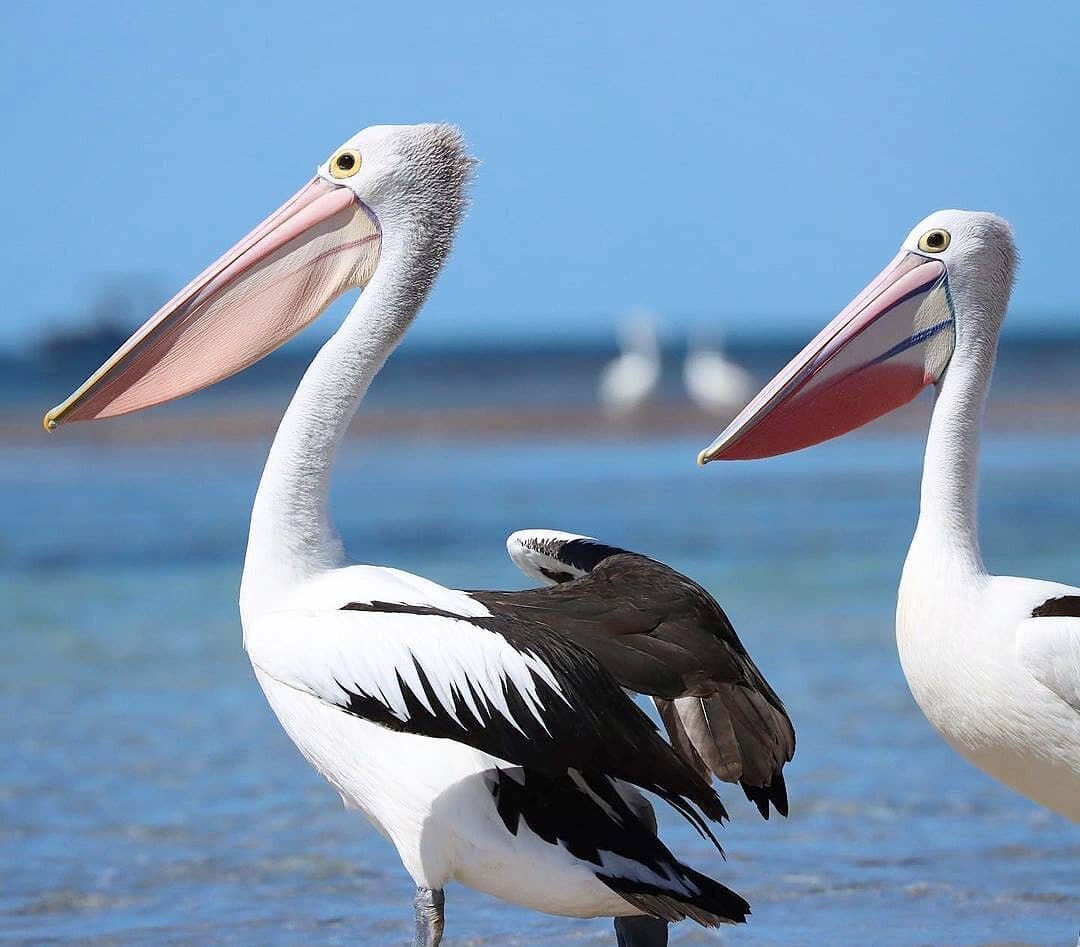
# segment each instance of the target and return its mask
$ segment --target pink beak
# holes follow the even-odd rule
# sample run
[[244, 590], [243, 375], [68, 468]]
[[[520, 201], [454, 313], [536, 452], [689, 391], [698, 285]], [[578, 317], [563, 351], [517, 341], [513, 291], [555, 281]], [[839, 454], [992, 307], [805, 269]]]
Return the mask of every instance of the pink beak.
[[945, 265], [941, 261], [903, 250], [824, 330], [769, 383], [698, 458], [701, 465], [713, 460], [762, 458], [790, 452], [840, 436], [912, 401], [923, 388], [941, 378], [954, 346], [954, 326]]
[[52, 430], [62, 423], [103, 418], [131, 412], [172, 400], [216, 383], [266, 356], [314, 320], [337, 296], [351, 288], [366, 285], [378, 261], [381, 237], [378, 220], [350, 189], [316, 178], [162, 307], [71, 396], [44, 416], [45, 430]]

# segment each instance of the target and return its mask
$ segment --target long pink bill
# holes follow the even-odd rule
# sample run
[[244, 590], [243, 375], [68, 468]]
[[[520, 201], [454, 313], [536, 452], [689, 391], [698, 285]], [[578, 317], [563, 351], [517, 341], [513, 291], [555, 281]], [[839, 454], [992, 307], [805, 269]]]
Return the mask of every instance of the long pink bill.
[[747, 406], [698, 458], [701, 465], [713, 460], [754, 459], [790, 452], [840, 436], [911, 401], [926, 385], [936, 382], [946, 367], [954, 345], [954, 322], [946, 284], [947, 272], [943, 262], [904, 251], [795, 357]]
[[187, 395], [224, 379], [266, 356], [314, 320], [337, 296], [351, 288], [365, 285], [377, 264], [380, 247], [379, 222], [347, 187], [334, 186], [317, 177], [169, 301], [127, 340], [78, 390], [44, 416], [45, 428], [50, 431], [62, 423], [103, 418], [136, 411]]

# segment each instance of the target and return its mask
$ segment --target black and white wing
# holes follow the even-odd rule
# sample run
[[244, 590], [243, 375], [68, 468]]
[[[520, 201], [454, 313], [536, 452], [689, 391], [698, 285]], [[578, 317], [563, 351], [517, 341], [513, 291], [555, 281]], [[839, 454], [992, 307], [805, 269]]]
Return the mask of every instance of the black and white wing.
[[744, 922], [749, 912], [748, 902], [731, 890], [680, 862], [659, 838], [654, 812], [646, 799], [627, 785], [604, 776], [574, 772], [556, 778], [521, 766], [509, 770], [495, 769], [485, 774], [499, 816], [510, 835], [518, 835], [522, 822], [544, 842], [565, 848], [572, 856], [593, 866], [598, 879], [647, 914], [673, 923], [689, 917], [709, 928], [729, 921]]
[[784, 816], [788, 808], [783, 768], [795, 752], [794, 730], [782, 702], [749, 657], [724, 611], [701, 586], [656, 560], [582, 536], [549, 530], [530, 530], [513, 533], [506, 542], [510, 556], [526, 575], [551, 584], [546, 588], [516, 592], [470, 592], [471, 596], [497, 615], [521, 614], [588, 649], [622, 686], [653, 698], [673, 746], [683, 760], [708, 780], [710, 772], [723, 781], [738, 782], [767, 819], [770, 803]]
[[461, 616], [430, 606], [375, 601], [349, 604], [341, 610], [293, 610], [262, 615], [246, 644], [253, 664], [271, 678], [352, 714], [390, 729], [463, 743], [504, 761], [558, 777], [572, 770], [615, 777], [655, 793], [686, 815], [706, 836], [713, 838], [693, 806], [715, 821], [727, 816], [713, 789], [671, 749], [652, 723], [586, 648], [518, 616]]
[[1018, 630], [1016, 644], [1018, 656], [1031, 675], [1075, 710], [1080, 712], [1080, 594], [1064, 594], [1047, 600], [1033, 610], [1032, 617], [1022, 622]]

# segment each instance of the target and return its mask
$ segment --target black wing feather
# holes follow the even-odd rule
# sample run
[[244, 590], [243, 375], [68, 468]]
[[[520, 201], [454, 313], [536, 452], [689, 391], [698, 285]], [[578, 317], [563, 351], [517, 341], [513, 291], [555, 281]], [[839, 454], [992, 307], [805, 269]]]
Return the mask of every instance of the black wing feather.
[[503, 692], [513, 723], [497, 712], [485, 712], [485, 702], [454, 693], [454, 707], [446, 707], [439, 698], [423, 666], [414, 659], [414, 669], [423, 693], [416, 693], [399, 673], [398, 678], [407, 713], [404, 721], [375, 693], [363, 692], [355, 682], [336, 681], [342, 692], [341, 709], [392, 729], [464, 743], [496, 757], [556, 777], [571, 769], [606, 774], [655, 793], [681, 812], [715, 845], [715, 839], [690, 804], [698, 807], [708, 818], [719, 821], [727, 814], [715, 791], [663, 741], [654, 723], [627, 696], [613, 677], [586, 648], [516, 616], [465, 617], [431, 607], [374, 601], [344, 605], [344, 611], [432, 615], [466, 622], [502, 635], [517, 651], [532, 654], [550, 670], [562, 693], [534, 674], [533, 680], [542, 710], [539, 720], [514, 686], [504, 683]]
[[[549, 844], [564, 846], [572, 855], [597, 867], [596, 876], [632, 904], [659, 918], [675, 922], [689, 917], [707, 926], [744, 921], [750, 909], [746, 901], [733, 891], [680, 862], [657, 836], [654, 824], [647, 824], [641, 814], [633, 810], [608, 777], [590, 774], [551, 776], [522, 767], [509, 771], [495, 770], [488, 774], [489, 786], [505, 828], [516, 837], [523, 823]], [[639, 871], [634, 878], [619, 875], [613, 868], [604, 869], [604, 856], [609, 853], [656, 874], [652, 880]]]
[[1032, 610], [1032, 617], [1075, 617], [1080, 618], [1080, 595], [1062, 595], [1048, 600]]

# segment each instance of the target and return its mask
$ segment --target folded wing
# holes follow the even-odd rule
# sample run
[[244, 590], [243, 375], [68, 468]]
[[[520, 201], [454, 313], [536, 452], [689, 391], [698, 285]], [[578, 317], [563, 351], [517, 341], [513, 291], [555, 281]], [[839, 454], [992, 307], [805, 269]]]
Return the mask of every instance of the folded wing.
[[782, 703], [749, 656], [723, 610], [702, 587], [659, 561], [582, 536], [548, 530], [532, 530], [513, 533], [507, 543], [511, 557], [527, 575], [552, 583], [546, 588], [516, 592], [470, 592], [471, 596], [497, 615], [528, 615], [531, 621], [581, 645], [598, 659], [623, 687], [653, 697], [674, 749], [686, 763], [707, 779], [710, 773], [723, 781], [738, 782], [767, 819], [770, 804], [786, 816], [788, 807], [783, 768], [795, 753], [794, 729]]
[[341, 610], [294, 610], [263, 615], [246, 645], [253, 663], [270, 677], [349, 713], [391, 729], [464, 743], [503, 761], [559, 777], [571, 770], [598, 773], [630, 782], [665, 799], [712, 839], [694, 806], [716, 821], [727, 815], [714, 791], [661, 737], [652, 721], [628, 698], [608, 671], [583, 647], [515, 616], [458, 616], [431, 606], [376, 601], [350, 604]]

